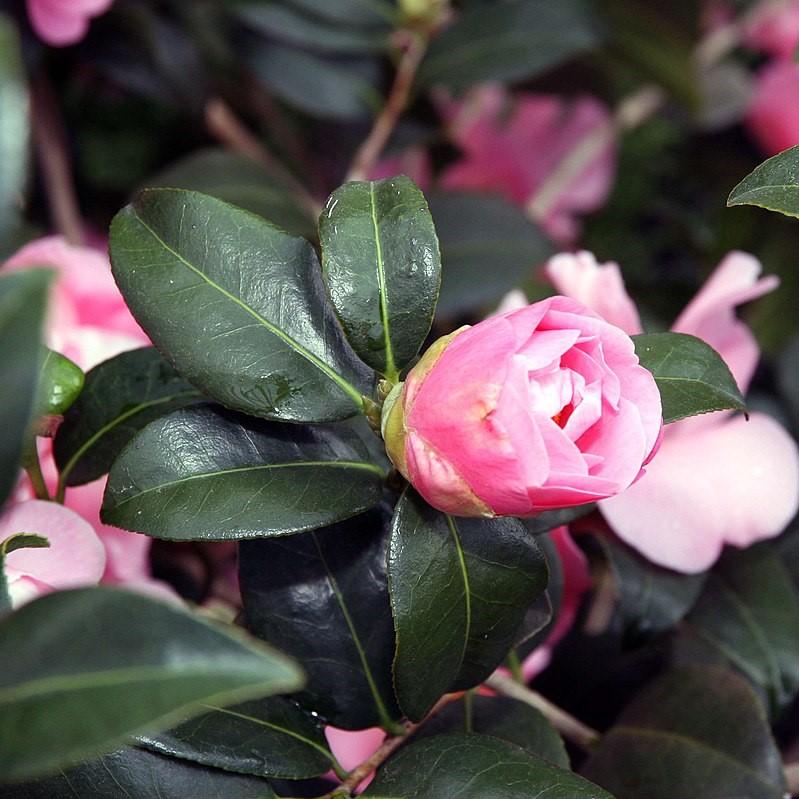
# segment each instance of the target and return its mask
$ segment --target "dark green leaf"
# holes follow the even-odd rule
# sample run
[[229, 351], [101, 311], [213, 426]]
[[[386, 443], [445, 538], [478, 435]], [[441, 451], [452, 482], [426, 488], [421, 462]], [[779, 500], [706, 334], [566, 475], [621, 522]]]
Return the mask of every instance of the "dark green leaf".
[[221, 540], [277, 536], [314, 529], [352, 516], [380, 502], [383, 467], [376, 465], [353, 426], [297, 426], [265, 422], [207, 406], [179, 410], [148, 424], [123, 451], [110, 470], [101, 516], [107, 523], [157, 537], [178, 540]]
[[64, 485], [78, 485], [92, 481], [108, 472], [114, 459], [139, 430], [151, 421], [186, 405], [199, 401], [203, 397], [194, 387], [182, 379], [154, 348], [144, 348], [123, 353], [93, 368], [87, 375], [84, 389], [79, 399], [67, 413], [57, 433], [54, 444], [54, 455]]
[[435, 228], [423, 194], [408, 177], [400, 176], [384, 180], [347, 183], [331, 195], [321, 216], [319, 225], [323, 271], [331, 299], [353, 348], [365, 362], [392, 380], [396, 380], [401, 370], [416, 356], [430, 329], [435, 309], [441, 277], [441, 264]]
[[380, 98], [375, 86], [378, 76], [376, 62], [360, 60], [326, 59], [316, 55], [273, 42], [265, 47], [260, 45], [249, 58], [250, 64], [256, 76], [278, 97], [290, 105], [312, 116], [337, 120], [354, 120], [368, 117], [379, 104]]
[[0, 241], [4, 240], [18, 223], [18, 212], [21, 205], [27, 169], [28, 129], [28, 102], [18, 34], [12, 19], [0, 12], [0, 165]]
[[687, 620], [692, 629], [703, 641], [766, 692], [775, 709], [780, 708], [795, 695], [799, 685], [799, 595], [783, 562], [768, 544], [762, 544], [743, 551], [728, 550], [708, 577], [706, 588]]
[[670, 629], [686, 615], [697, 600], [704, 586], [706, 574], [684, 574], [672, 571], [654, 564], [621, 542], [601, 536], [600, 540], [613, 575], [618, 610], [626, 627], [635, 634], [648, 636]]
[[541, 512], [534, 516], [523, 519], [522, 521], [528, 531], [534, 535], [546, 533], [556, 528], [570, 523], [596, 510], [596, 504], [588, 504], [574, 507]]
[[382, 766], [364, 796], [382, 799], [441, 799], [448, 796], [463, 799], [530, 799], [535, 796], [550, 799], [612, 799], [609, 794], [578, 776], [530, 754], [516, 746], [492, 737], [473, 734], [448, 734], [418, 741], [404, 748]]
[[450, 28], [434, 40], [420, 69], [419, 80], [425, 86], [441, 83], [454, 88], [465, 88], [477, 82], [491, 80], [511, 81], [529, 78], [554, 66], [594, 46], [597, 42], [597, 35], [586, 4], [581, 0], [564, 0], [554, 3], [549, 0], [504, 0], [498, 8], [495, 4], [477, 5], [464, 11]]
[[727, 409], [746, 411], [746, 406], [729, 368], [716, 351], [703, 341], [693, 336], [679, 333], [665, 332], [632, 336], [641, 365], [653, 373], [661, 395], [664, 423], [668, 424], [690, 416]]
[[0, 436], [0, 507], [4, 503], [18, 478], [23, 441], [28, 427], [38, 383], [39, 362], [42, 354], [41, 341], [42, 326], [47, 302], [47, 289], [53, 273], [45, 270], [30, 270], [13, 273], [0, 277], [0, 369], [5, 388], [0, 413], [3, 432]]
[[272, 222], [290, 233], [312, 239], [316, 237], [316, 220], [298, 200], [292, 187], [288, 185], [282, 175], [271, 173], [258, 163], [243, 155], [219, 149], [207, 148], [190, 154], [147, 181], [147, 187], [170, 187], [201, 192], [254, 213]]
[[470, 193], [442, 193], [430, 195], [429, 202], [441, 246], [443, 268], [438, 313], [453, 314], [477, 310], [496, 302], [506, 293], [529, 277], [536, 266], [544, 262], [554, 251], [553, 246], [542, 232], [525, 215], [522, 210], [500, 197]]
[[26, 784], [6, 786], [4, 799], [110, 799], [223, 799], [275, 799], [276, 795], [266, 781], [208, 768], [162, 756], [138, 748], [126, 748], [104, 756], [98, 760], [81, 765], [52, 777]]
[[340, 53], [360, 53], [377, 52], [385, 48], [388, 42], [388, 31], [362, 29], [307, 15], [279, 2], [265, 2], [241, 4], [235, 8], [236, 16], [253, 30], [299, 46], [323, 52]]
[[50, 415], [63, 415], [73, 404], [83, 389], [85, 377], [83, 371], [73, 362], [58, 352], [45, 348], [45, 353], [39, 373], [39, 381], [34, 411], [34, 417]]
[[337, 23], [361, 27], [372, 27], [394, 22], [395, 8], [393, 0], [285, 0], [288, 5], [295, 7], [315, 16]]
[[761, 164], [732, 190], [727, 201], [727, 206], [744, 205], [753, 205], [794, 217], [799, 217], [799, 146], [795, 146], [772, 157]]
[[334, 759], [328, 748], [321, 722], [287, 699], [273, 697], [245, 703], [228, 708], [216, 707], [209, 712], [188, 721], [165, 733], [138, 738], [138, 743], [158, 753], [192, 761], [208, 766], [256, 776], [301, 779], [320, 775], [331, 769]]
[[386, 542], [390, 510], [383, 506], [343, 523], [316, 532], [290, 538], [244, 542], [240, 546], [240, 578], [245, 624], [253, 633], [278, 646], [299, 660], [309, 676], [305, 691], [297, 697], [303, 705], [339, 728], [358, 729], [379, 724], [388, 726], [399, 714], [392, 694], [391, 671], [394, 643], [385, 570]]
[[398, 648], [394, 660], [394, 684], [402, 710], [413, 720], [420, 720], [443, 693], [473, 686], [484, 679], [500, 664], [515, 643], [529, 606], [545, 591], [548, 576], [546, 562], [533, 537], [529, 535], [519, 520], [509, 518], [485, 520], [447, 516], [429, 506], [409, 488], [398, 503], [393, 521], [388, 559], [389, 584]]
[[780, 755], [774, 743], [760, 703], [747, 684], [728, 669], [694, 667], [672, 670], [657, 680], [635, 698], [622, 714], [617, 724], [603, 737], [583, 770], [585, 775], [613, 792], [617, 799], [674, 799], [678, 797], [701, 797], [705, 799], [729, 799], [734, 796], [749, 799], [784, 799], [785, 789]]
[[348, 417], [362, 410], [362, 394], [369, 391], [369, 379], [348, 346], [326, 301], [316, 253], [306, 240], [290, 236], [260, 218], [208, 196], [180, 190], [158, 189], [143, 191], [132, 204], [119, 213], [112, 224], [110, 246], [114, 274], [131, 310], [155, 343], [185, 378], [223, 405], [260, 417], [292, 421], [324, 421]]
[[530, 706], [511, 698], [500, 696], [485, 696], [467, 694], [462, 700], [448, 705], [425, 724], [415, 736], [416, 740], [434, 735], [456, 732], [476, 733], [492, 736], [520, 747], [532, 755], [540, 757], [564, 769], [570, 769], [569, 759], [562, 740], [554, 728], [541, 712]]
[[0, 621], [0, 775], [8, 781], [39, 776], [114, 748], [131, 735], [170, 726], [180, 719], [202, 711], [202, 702], [226, 703], [298, 689], [302, 682], [301, 673], [291, 661], [268, 648], [180, 608], [133, 593], [109, 588], [92, 588], [60, 592], [42, 597]]
[[5, 574], [5, 558], [9, 553], [22, 548], [49, 548], [50, 544], [47, 538], [37, 534], [23, 533], [17, 533], [0, 542], [0, 613], [11, 609], [11, 599], [8, 592], [8, 586]]

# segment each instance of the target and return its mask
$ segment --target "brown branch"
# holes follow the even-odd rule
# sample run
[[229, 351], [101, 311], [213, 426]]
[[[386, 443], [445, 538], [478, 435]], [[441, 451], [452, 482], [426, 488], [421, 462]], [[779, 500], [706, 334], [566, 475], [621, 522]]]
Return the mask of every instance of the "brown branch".
[[402, 114], [408, 106], [415, 76], [427, 47], [427, 37], [414, 31], [400, 31], [399, 33], [405, 40], [403, 50], [398, 63], [394, 81], [384, 107], [378, 115], [368, 136], [356, 152], [346, 178], [349, 181], [367, 179], [383, 151]]
[[315, 219], [321, 212], [322, 206], [280, 161], [271, 154], [263, 144], [243, 123], [224, 100], [220, 98], [212, 98], [207, 103], [205, 109], [205, 121], [209, 132], [228, 148], [249, 158], [262, 166], [286, 184], [294, 193], [299, 201]]
[[84, 241], [83, 223], [75, 189], [72, 171], [67, 152], [67, 138], [57, 99], [49, 82], [44, 74], [40, 73], [31, 83], [31, 111], [32, 135], [39, 167], [45, 188], [53, 226], [70, 244], [79, 245]]
[[350, 772], [339, 787], [319, 799], [334, 799], [338, 797], [349, 797], [367, 777], [375, 771], [420, 728], [429, 720], [449, 704], [462, 698], [463, 693], [453, 693], [442, 696], [422, 721], [417, 724], [408, 722], [404, 725], [405, 733], [400, 735], [388, 737], [374, 753]]
[[565, 738], [584, 749], [588, 750], [600, 740], [600, 733], [588, 726], [554, 704], [538, 693], [531, 690], [508, 677], [495, 673], [483, 684], [499, 693], [525, 703], [540, 711]]

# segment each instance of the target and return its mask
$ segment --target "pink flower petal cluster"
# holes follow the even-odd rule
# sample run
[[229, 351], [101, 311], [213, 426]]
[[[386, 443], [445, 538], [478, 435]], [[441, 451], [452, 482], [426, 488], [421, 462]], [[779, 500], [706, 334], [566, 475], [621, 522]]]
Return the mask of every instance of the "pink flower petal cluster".
[[662, 424], [660, 396], [651, 373], [639, 365], [630, 336], [575, 300], [556, 296], [462, 329], [434, 344], [410, 373], [386, 415], [386, 444], [391, 460], [433, 507], [459, 515], [483, 516], [502, 515], [529, 516], [546, 509], [573, 506], [613, 496], [633, 484], [657, 446]]
[[579, 232], [578, 215], [599, 209], [605, 201], [610, 190], [615, 172], [615, 142], [609, 110], [595, 98], [582, 96], [570, 101], [558, 96], [522, 93], [512, 100], [505, 87], [488, 83], [471, 90], [459, 101], [444, 99], [438, 102], [449, 136], [462, 151], [464, 156], [442, 172], [441, 185], [448, 189], [474, 189], [495, 192], [524, 207], [556, 241], [571, 243]]
[[86, 35], [91, 19], [105, 13], [114, 0], [27, 0], [28, 15], [35, 31], [42, 40], [53, 46], [65, 46], [77, 43]]
[[[35, 499], [30, 485], [24, 480], [12, 502], [0, 518], [0, 541], [17, 532], [39, 533], [50, 540], [50, 549], [17, 550], [9, 555], [6, 569], [13, 601], [19, 603], [52, 590], [100, 582], [122, 584], [164, 596], [175, 596], [167, 586], [151, 579], [148, 559], [151, 539], [100, 523], [99, 513], [105, 482], [104, 478], [95, 482], [68, 490], [64, 506]], [[52, 236], [37, 240], [23, 247], [4, 264], [0, 272], [47, 266], [57, 272], [51, 296], [46, 333], [47, 344], [87, 369], [121, 352], [147, 344], [149, 340], [131, 316], [113, 280], [107, 255], [92, 248], [71, 246], [59, 237]], [[39, 440], [43, 473], [52, 493], [57, 476], [49, 441]]]
[[[657, 457], [649, 464], [642, 478], [620, 495], [601, 501], [599, 508], [616, 534], [653, 562], [689, 574], [711, 567], [725, 544], [742, 547], [779, 534], [799, 509], [799, 454], [792, 438], [778, 423], [764, 413], [752, 412], [749, 422], [742, 416], [720, 411], [668, 425]], [[735, 316], [735, 307], [771, 291], [778, 285], [775, 277], [758, 278], [762, 267], [751, 255], [735, 252], [726, 257], [676, 321], [671, 329], [700, 337], [716, 349], [726, 361], [743, 392], [747, 390], [759, 358], [759, 348], [749, 328]], [[599, 265], [590, 253], [557, 256], [550, 261], [546, 271], [558, 291], [579, 298], [632, 335], [642, 330], [635, 307], [626, 292], [616, 263]]]
[[799, 47], [799, 0], [789, 0], [779, 3], [770, 1], [761, 3], [752, 15], [744, 33], [744, 44], [751, 49], [771, 55], [772, 59], [759, 70], [756, 76], [754, 92], [746, 113], [745, 124], [766, 155], [772, 155], [799, 144], [799, 66], [794, 57]]

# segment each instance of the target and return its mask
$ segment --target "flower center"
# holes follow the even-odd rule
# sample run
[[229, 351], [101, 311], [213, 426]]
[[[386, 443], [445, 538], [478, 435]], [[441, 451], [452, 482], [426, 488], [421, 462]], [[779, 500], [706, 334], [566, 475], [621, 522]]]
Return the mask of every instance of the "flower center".
[[575, 409], [574, 404], [570, 401], [556, 414], [551, 418], [559, 427], [564, 428]]

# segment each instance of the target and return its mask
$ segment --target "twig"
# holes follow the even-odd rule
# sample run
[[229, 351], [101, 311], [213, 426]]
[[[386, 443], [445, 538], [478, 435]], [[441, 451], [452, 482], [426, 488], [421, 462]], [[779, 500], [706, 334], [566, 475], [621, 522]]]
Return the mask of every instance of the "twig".
[[784, 773], [787, 786], [791, 796], [799, 795], [799, 763], [793, 763], [784, 765]]
[[55, 95], [45, 75], [41, 72], [31, 83], [31, 105], [32, 135], [51, 214], [53, 227], [72, 245], [81, 245], [84, 240], [83, 224], [74, 185], [73, 176], [67, 152], [66, 135]]
[[252, 134], [224, 100], [220, 98], [212, 98], [207, 103], [205, 109], [206, 125], [211, 134], [232, 151], [240, 153], [261, 165], [289, 186], [303, 206], [315, 219], [321, 212], [322, 206], [280, 161], [273, 156], [256, 136]]
[[398, 63], [394, 81], [384, 107], [378, 115], [368, 136], [357, 150], [347, 175], [347, 180], [365, 180], [376, 164], [401, 116], [408, 105], [415, 76], [427, 47], [427, 37], [414, 31], [399, 31], [405, 39], [404, 47]]
[[539, 710], [565, 738], [584, 749], [588, 750], [600, 740], [600, 733], [586, 725], [539, 694], [520, 684], [510, 678], [495, 672], [484, 684], [499, 693], [525, 703]]
[[606, 632], [612, 620], [617, 601], [617, 587], [611, 569], [605, 565], [594, 582], [595, 586], [594, 596], [583, 626], [583, 630], [587, 635], [598, 636]]
[[464, 693], [453, 693], [442, 696], [422, 721], [417, 724], [407, 722], [404, 726], [406, 731], [400, 735], [388, 737], [374, 753], [350, 772], [340, 786], [319, 799], [335, 799], [339, 797], [349, 797], [367, 777], [378, 768], [420, 728], [429, 720], [449, 704], [462, 698]]

